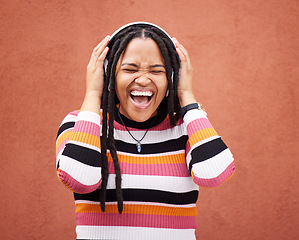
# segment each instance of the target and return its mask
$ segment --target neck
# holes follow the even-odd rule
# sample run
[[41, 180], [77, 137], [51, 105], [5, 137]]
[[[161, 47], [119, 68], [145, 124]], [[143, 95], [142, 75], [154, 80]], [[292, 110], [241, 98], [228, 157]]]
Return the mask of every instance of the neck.
[[[115, 108], [115, 121], [122, 125], [126, 125], [128, 127], [137, 129], [144, 130], [148, 129], [151, 124], [153, 125], [150, 127], [153, 127], [159, 124], [166, 118], [167, 114], [166, 110], [158, 110], [156, 115], [143, 122], [138, 122], [128, 118], [124, 115], [122, 113], [118, 108]], [[153, 123], [153, 121], [155, 117], [155, 121]], [[120, 114], [121, 116], [118, 115]]]

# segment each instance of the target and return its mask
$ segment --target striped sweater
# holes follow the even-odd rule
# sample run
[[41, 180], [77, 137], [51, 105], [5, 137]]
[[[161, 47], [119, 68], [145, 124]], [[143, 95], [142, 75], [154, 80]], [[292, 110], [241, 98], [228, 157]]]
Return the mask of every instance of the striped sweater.
[[[196, 205], [199, 187], [214, 187], [226, 181], [235, 171], [232, 154], [213, 128], [204, 111], [194, 109], [187, 112], [184, 119], [180, 119], [175, 127], [171, 127], [168, 116], [159, 114], [154, 123], [142, 141], [142, 153], [137, 153], [136, 142], [129, 134], [116, 114], [114, 135], [122, 176], [122, 188], [124, 200], [124, 209], [122, 214], [118, 214], [115, 190], [115, 174], [112, 159], [108, 151], [109, 178], [107, 188], [106, 213], [101, 212], [99, 200], [101, 181], [101, 164], [100, 147], [101, 117], [95, 113], [83, 111], [72, 112], [66, 116], [59, 128], [56, 145], [56, 161], [58, 178], [69, 188], [73, 191], [76, 207], [76, 226], [77, 239], [108, 239], [153, 240], [166, 239], [179, 240], [184, 239], [188, 240], [195, 239], [196, 219], [197, 212]], [[121, 116], [129, 130], [136, 139], [141, 139], [153, 118], [143, 123], [133, 121]]]

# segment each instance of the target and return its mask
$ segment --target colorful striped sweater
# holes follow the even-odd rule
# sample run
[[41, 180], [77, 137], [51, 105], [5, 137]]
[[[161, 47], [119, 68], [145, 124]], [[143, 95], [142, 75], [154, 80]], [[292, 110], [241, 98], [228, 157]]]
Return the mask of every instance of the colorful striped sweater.
[[[200, 186], [207, 187], [214, 187], [226, 181], [235, 171], [232, 154], [213, 128], [204, 111], [195, 109], [187, 112], [184, 119], [180, 119], [175, 127], [171, 127], [168, 116], [160, 114], [142, 141], [142, 152], [138, 153], [136, 147], [136, 142], [129, 134], [116, 114], [114, 135], [122, 174], [122, 188], [124, 200], [124, 209], [122, 214], [118, 214], [115, 190], [115, 174], [112, 159], [108, 151], [109, 176], [107, 189], [106, 212], [101, 212], [99, 200], [99, 189], [101, 185], [101, 161], [100, 150], [101, 117], [95, 113], [83, 111], [72, 112], [66, 116], [59, 128], [56, 145], [57, 156], [56, 161], [58, 177], [65, 185], [73, 191], [76, 207], [76, 226], [77, 239], [108, 239], [153, 240], [166, 239], [179, 240], [184, 239], [188, 240], [195, 239], [196, 220], [197, 212], [196, 203]], [[141, 139], [152, 119], [142, 123], [132, 121], [121, 116], [129, 130], [136, 139]]]

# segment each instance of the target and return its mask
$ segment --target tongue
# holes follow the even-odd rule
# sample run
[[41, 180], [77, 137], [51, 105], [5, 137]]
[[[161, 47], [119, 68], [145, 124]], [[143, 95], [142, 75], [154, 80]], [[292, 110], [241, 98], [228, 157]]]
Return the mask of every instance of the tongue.
[[133, 96], [133, 100], [138, 103], [143, 104], [147, 103], [148, 101], [148, 97], [144, 96]]

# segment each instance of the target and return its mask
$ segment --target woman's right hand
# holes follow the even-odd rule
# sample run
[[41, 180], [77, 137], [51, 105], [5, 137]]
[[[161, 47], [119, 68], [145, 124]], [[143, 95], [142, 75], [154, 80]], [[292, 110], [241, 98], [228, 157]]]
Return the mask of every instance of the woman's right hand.
[[99, 113], [99, 112], [103, 90], [104, 80], [103, 64], [108, 51], [107, 45], [111, 37], [108, 35], [95, 47], [93, 51], [89, 62], [87, 66], [86, 81], [86, 89], [85, 98], [80, 111], [91, 111]]

